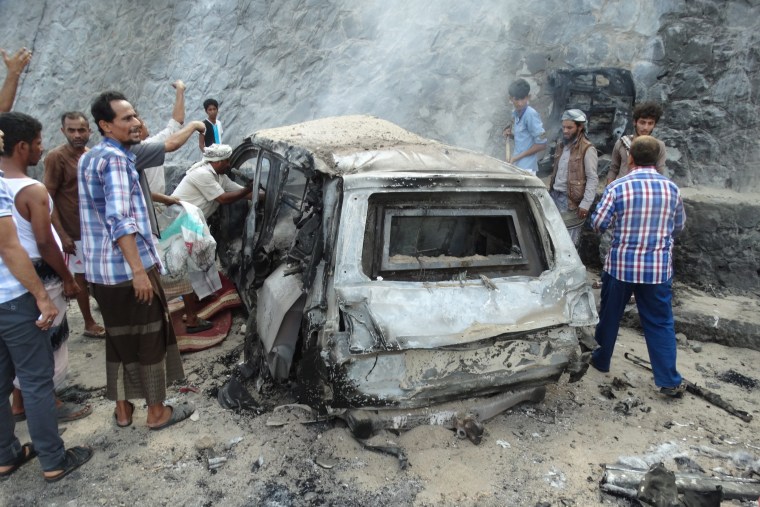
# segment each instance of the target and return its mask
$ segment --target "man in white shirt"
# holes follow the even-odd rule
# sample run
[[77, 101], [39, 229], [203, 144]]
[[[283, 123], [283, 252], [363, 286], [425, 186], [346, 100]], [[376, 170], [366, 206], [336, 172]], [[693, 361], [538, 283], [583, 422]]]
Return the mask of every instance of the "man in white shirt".
[[215, 144], [205, 148], [202, 160], [191, 167], [171, 196], [199, 207], [207, 220], [217, 209], [220, 204], [228, 204], [244, 199], [251, 199], [252, 186], [241, 186], [230, 179], [225, 173], [230, 166], [230, 158], [232, 154], [232, 149], [229, 145]]

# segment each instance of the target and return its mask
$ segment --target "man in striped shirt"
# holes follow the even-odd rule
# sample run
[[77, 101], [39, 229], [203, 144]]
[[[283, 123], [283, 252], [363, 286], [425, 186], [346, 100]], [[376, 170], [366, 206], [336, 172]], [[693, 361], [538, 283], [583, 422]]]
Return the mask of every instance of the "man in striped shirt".
[[676, 368], [676, 343], [672, 310], [672, 256], [673, 236], [684, 229], [685, 215], [679, 188], [655, 169], [661, 147], [652, 136], [638, 136], [631, 145], [629, 156], [630, 173], [607, 186], [592, 218], [592, 225], [599, 233], [614, 225], [614, 235], [610, 252], [606, 259], [602, 276], [601, 304], [595, 338], [600, 347], [592, 355], [592, 366], [603, 372], [608, 372], [624, 309], [632, 293], [635, 297], [656, 383], [663, 394], [678, 398], [683, 394], [682, 379]]

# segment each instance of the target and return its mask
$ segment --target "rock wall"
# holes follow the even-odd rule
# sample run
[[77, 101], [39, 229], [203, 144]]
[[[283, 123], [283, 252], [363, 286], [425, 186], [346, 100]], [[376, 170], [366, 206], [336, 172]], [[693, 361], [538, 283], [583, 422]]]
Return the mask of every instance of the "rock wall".
[[[345, 0], [237, 0], [98, 2], [87, 0], [48, 0], [31, 2], [0, 2], [0, 46], [12, 51], [25, 44], [34, 50], [33, 61], [22, 79], [15, 108], [40, 118], [45, 126], [44, 141], [49, 148], [64, 140], [58, 130], [60, 113], [76, 108], [89, 114], [89, 101], [108, 87], [124, 91], [154, 131], [169, 119], [173, 98], [170, 82], [181, 77], [187, 84], [187, 119], [203, 119], [202, 102], [207, 96], [219, 99], [226, 142], [234, 145], [253, 130], [331, 115], [366, 113], [385, 118], [422, 135], [502, 157], [505, 143], [500, 133], [511, 117], [505, 87], [518, 75], [533, 84], [533, 105], [548, 119], [552, 108], [547, 76], [556, 68], [619, 67], [632, 71], [638, 98], [662, 101], [667, 111], [655, 133], [667, 143], [671, 175], [680, 186], [702, 185], [741, 192], [760, 192], [760, 142], [755, 134], [758, 118], [758, 31], [760, 7], [757, 0], [644, 0], [633, 2], [590, 0], [547, 0], [533, 3], [514, 0], [455, 1]], [[172, 165], [187, 166], [200, 155], [194, 140], [170, 158]], [[552, 137], [558, 135], [558, 125], [546, 125]], [[738, 270], [731, 279], [740, 280], [744, 273]]]

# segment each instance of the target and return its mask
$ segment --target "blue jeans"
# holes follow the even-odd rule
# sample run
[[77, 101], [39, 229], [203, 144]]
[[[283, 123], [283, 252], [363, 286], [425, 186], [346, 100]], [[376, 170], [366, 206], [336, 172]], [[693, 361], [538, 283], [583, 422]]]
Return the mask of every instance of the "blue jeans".
[[660, 284], [643, 284], [623, 282], [603, 271], [599, 322], [596, 328], [595, 338], [600, 347], [593, 352], [593, 361], [596, 368], [605, 371], [609, 370], [611, 359], [618, 334], [621, 318], [632, 293], [634, 294], [654, 375], [655, 384], [659, 387], [674, 387], [681, 384], [682, 378], [676, 367], [676, 342], [672, 309], [672, 279]]
[[56, 470], [64, 458], [64, 444], [58, 433], [58, 428], [53, 381], [54, 366], [52, 346], [48, 333], [39, 329], [35, 323], [40, 313], [33, 296], [29, 292], [5, 303], [0, 303], [0, 466], [10, 464], [22, 451], [20, 442], [15, 435], [15, 424], [9, 400], [13, 387], [13, 376], [18, 376], [23, 396], [28, 429], [42, 467], [44, 471]]

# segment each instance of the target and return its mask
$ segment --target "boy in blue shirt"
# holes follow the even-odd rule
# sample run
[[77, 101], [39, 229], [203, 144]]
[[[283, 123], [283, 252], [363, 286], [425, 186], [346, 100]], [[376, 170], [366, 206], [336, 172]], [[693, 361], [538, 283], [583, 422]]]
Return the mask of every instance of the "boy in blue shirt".
[[538, 168], [538, 154], [546, 149], [547, 143], [545, 132], [539, 113], [529, 105], [530, 91], [530, 84], [525, 80], [521, 78], [511, 83], [508, 90], [510, 100], [514, 107], [512, 125], [504, 129], [504, 135], [508, 143], [510, 136], [514, 138], [515, 148], [509, 162], [536, 175]]

